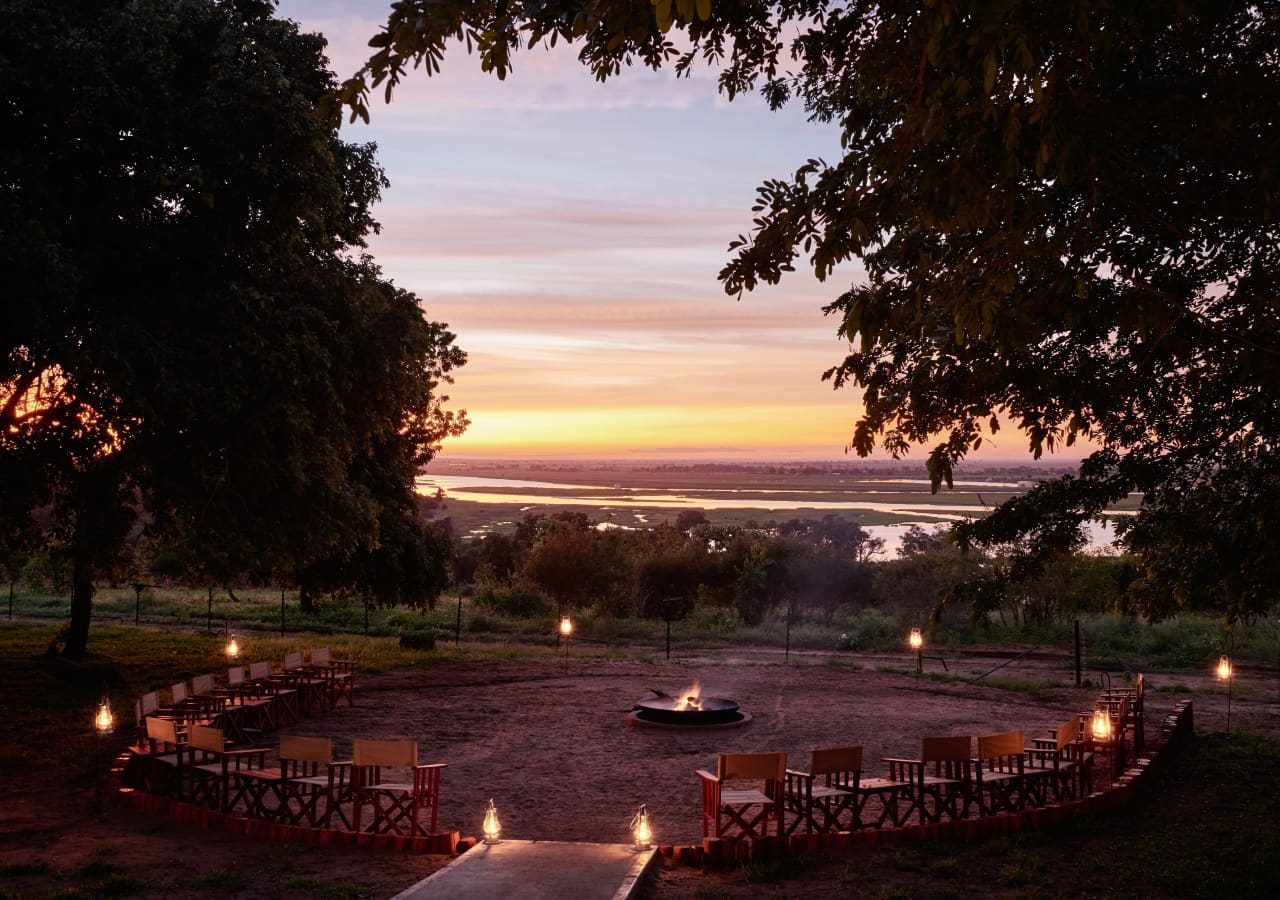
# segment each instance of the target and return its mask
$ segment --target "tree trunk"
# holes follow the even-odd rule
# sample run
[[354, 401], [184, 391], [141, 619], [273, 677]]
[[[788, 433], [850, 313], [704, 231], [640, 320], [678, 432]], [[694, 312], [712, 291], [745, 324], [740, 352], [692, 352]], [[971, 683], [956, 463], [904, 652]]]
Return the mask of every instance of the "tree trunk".
[[306, 613], [314, 613], [319, 611], [319, 607], [318, 594], [308, 587], [300, 586], [299, 595], [299, 601], [301, 610]]
[[94, 593], [92, 563], [87, 549], [78, 546], [73, 549], [73, 563], [70, 620], [63, 656], [73, 660], [81, 660], [86, 652], [92, 608], [92, 599]]

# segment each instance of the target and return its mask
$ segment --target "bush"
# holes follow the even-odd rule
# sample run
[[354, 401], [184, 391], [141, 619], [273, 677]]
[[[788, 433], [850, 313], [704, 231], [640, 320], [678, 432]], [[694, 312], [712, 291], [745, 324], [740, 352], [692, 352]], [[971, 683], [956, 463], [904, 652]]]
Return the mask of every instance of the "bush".
[[521, 618], [530, 618], [547, 617], [553, 614], [554, 607], [550, 599], [538, 590], [520, 586], [490, 586], [483, 587], [475, 599], [482, 606], [498, 615]]
[[434, 650], [436, 645], [436, 636], [434, 630], [415, 630], [403, 632], [399, 639], [400, 646], [405, 649], [425, 651]]

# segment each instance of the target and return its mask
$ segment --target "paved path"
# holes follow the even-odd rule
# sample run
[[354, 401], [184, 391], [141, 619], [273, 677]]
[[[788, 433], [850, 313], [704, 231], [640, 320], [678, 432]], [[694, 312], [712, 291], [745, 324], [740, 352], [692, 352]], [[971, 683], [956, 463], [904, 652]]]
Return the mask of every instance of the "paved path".
[[395, 896], [392, 900], [564, 900], [625, 900], [637, 896], [646, 871], [656, 858], [656, 850], [637, 853], [628, 845], [545, 841], [505, 840], [497, 844], [476, 846], [442, 869]]

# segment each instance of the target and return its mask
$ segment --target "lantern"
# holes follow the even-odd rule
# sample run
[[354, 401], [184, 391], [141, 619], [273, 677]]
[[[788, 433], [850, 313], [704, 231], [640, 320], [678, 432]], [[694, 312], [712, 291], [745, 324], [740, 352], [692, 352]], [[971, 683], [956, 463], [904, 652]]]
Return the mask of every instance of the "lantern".
[[1091, 732], [1094, 739], [1101, 741], [1109, 741], [1111, 738], [1111, 722], [1109, 712], [1100, 708], [1094, 713], [1091, 724]]
[[113, 717], [108, 700], [105, 696], [98, 706], [94, 721], [94, 725], [96, 732], [100, 735], [104, 735], [110, 733], [113, 727]]
[[230, 636], [226, 645], [225, 652], [229, 660], [234, 660], [238, 658], [240, 651], [238, 643], [235, 636]]
[[1229, 681], [1233, 675], [1232, 666], [1229, 657], [1223, 655], [1219, 660], [1217, 665], [1216, 672], [1218, 679], [1225, 681]]
[[500, 842], [501, 826], [493, 800], [491, 799], [485, 812], [482, 828], [484, 844], [496, 844]]
[[567, 614], [561, 618], [559, 626], [559, 632], [561, 636], [567, 639], [572, 634], [573, 626], [571, 619]]
[[923, 640], [922, 633], [920, 628], [912, 628], [909, 637], [909, 644], [913, 650], [920, 651], [923, 645]]
[[649, 850], [652, 846], [652, 835], [646, 805], [642, 804], [632, 821], [631, 828], [634, 840], [634, 850], [640, 852]]

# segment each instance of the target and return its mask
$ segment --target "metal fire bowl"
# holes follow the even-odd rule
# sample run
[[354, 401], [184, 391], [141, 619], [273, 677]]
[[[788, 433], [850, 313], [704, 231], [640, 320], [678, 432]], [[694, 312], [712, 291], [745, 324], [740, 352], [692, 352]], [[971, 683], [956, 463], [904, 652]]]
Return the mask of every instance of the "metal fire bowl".
[[683, 727], [698, 727], [740, 724], [751, 717], [740, 711], [738, 703], [725, 698], [701, 697], [698, 708], [680, 710], [681, 698], [671, 697], [660, 697], [638, 701], [632, 714], [635, 721], [647, 723]]

